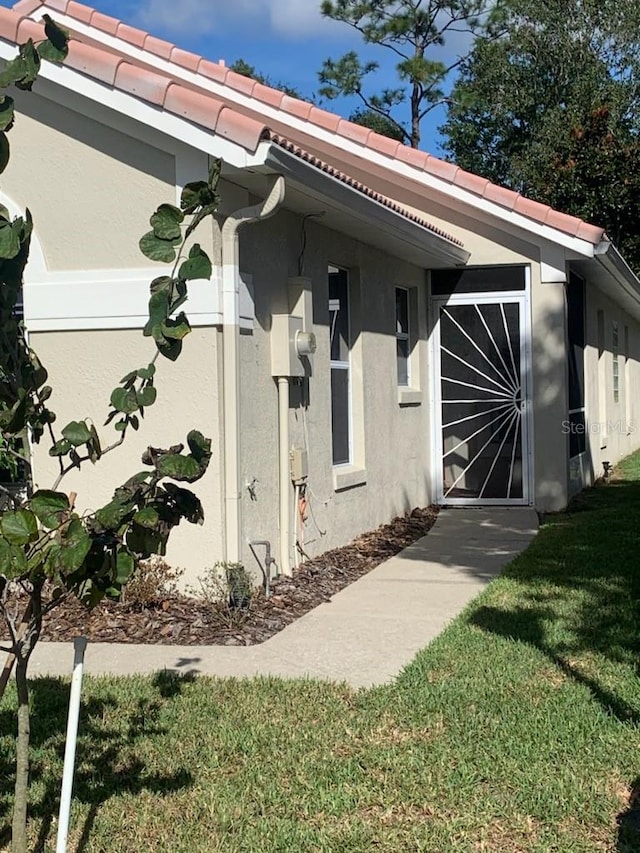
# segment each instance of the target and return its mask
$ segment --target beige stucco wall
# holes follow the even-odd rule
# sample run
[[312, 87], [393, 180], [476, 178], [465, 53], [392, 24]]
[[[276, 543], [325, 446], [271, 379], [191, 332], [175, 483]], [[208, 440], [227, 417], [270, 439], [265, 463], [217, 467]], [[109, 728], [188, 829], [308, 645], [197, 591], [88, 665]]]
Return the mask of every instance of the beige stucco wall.
[[[219, 484], [220, 480], [219, 390], [217, 378], [218, 332], [211, 328], [199, 328], [187, 337], [181, 357], [175, 364], [160, 358], [157, 365], [158, 402], [146, 411], [138, 433], [131, 431], [123, 445], [112, 452], [94, 467], [86, 462], [80, 472], [70, 472], [62, 486], [66, 492], [76, 491], [78, 510], [96, 509], [109, 501], [116, 487], [146, 467], [139, 460], [147, 446], [165, 447], [184, 442], [189, 429], [197, 428], [213, 441], [213, 458], [207, 474], [191, 487], [202, 501], [206, 517], [205, 525], [196, 527], [185, 522], [172, 534], [168, 554], [170, 564], [188, 569], [187, 580], [194, 581], [200, 572], [222, 556], [222, 513]], [[103, 426], [109, 407], [110, 394], [121, 378], [131, 370], [146, 366], [154, 354], [155, 348], [151, 340], [143, 337], [140, 330], [53, 332], [33, 334], [30, 341], [49, 372], [49, 382], [56, 392], [49, 403], [57, 415], [56, 432], [72, 420], [91, 418], [98, 430], [104, 447], [118, 439], [114, 426]], [[42, 444], [34, 448], [35, 481], [38, 488], [50, 488], [58, 473], [57, 462], [48, 456], [49, 443], [44, 438]]]
[[[604, 460], [614, 465], [622, 458], [640, 447], [640, 323], [588, 281], [586, 289], [585, 399], [587, 434], [587, 451], [573, 461], [571, 467], [570, 487], [573, 492], [584, 486], [592, 484], [595, 478], [602, 476]], [[619, 403], [614, 403], [613, 382], [613, 321], [618, 321], [619, 337]], [[604, 349], [600, 357], [598, 337], [598, 311], [603, 311], [604, 327]], [[628, 331], [628, 360], [625, 351], [625, 326]]]
[[144, 267], [150, 265], [138, 248], [138, 240], [149, 228], [149, 216], [160, 203], [175, 201], [175, 160], [172, 155], [130, 138], [113, 127], [101, 124], [34, 93], [16, 93], [17, 111], [16, 123], [11, 133], [12, 160], [2, 178], [2, 190], [22, 209], [30, 207], [50, 271], [63, 270]]
[[[424, 330], [415, 357], [423, 392], [422, 404], [404, 407], [398, 404], [395, 326], [395, 285], [420, 289], [424, 312], [425, 272], [313, 222], [308, 222], [304, 274], [312, 279], [314, 328], [317, 338], [317, 351], [313, 359], [313, 375], [309, 383], [309, 405], [305, 412], [300, 385], [292, 385], [290, 396], [291, 445], [309, 450], [309, 494], [313, 512], [305, 526], [305, 552], [312, 555], [345, 543], [359, 533], [372, 528], [413, 507], [428, 504], [431, 497], [428, 387]], [[298, 273], [297, 262], [300, 251], [300, 217], [283, 211], [271, 220], [245, 230], [241, 239], [241, 269], [252, 275], [256, 302], [256, 323], [253, 335], [242, 336], [242, 484], [257, 480], [254, 501], [245, 487], [242, 498], [245, 539], [268, 539], [278, 547], [278, 423], [277, 390], [271, 374], [270, 336], [271, 313], [287, 309], [287, 278]], [[351, 270], [353, 323], [360, 328], [354, 346], [352, 369], [354, 396], [359, 398], [361, 410], [354, 414], [355, 428], [362, 427], [354, 462], [366, 470], [366, 482], [338, 491], [334, 488], [332, 458], [329, 347], [328, 267], [331, 263]], [[244, 552], [248, 566], [256, 562]]]

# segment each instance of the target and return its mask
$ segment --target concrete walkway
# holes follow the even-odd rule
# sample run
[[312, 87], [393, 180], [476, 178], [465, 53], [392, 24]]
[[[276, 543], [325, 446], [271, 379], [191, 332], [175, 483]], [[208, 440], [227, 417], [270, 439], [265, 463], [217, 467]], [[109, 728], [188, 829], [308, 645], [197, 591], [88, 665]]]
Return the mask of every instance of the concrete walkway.
[[[86, 673], [128, 675], [167, 669], [223, 677], [249, 677], [259, 675], [290, 677], [308, 677], [347, 682], [356, 688], [389, 682], [423, 649], [507, 563], [530, 543], [538, 528], [537, 514], [530, 508], [443, 509], [429, 534], [387, 561], [262, 644], [250, 647], [89, 644], [86, 656]], [[70, 674], [73, 656], [70, 643], [40, 643], [29, 667], [32, 675]]]

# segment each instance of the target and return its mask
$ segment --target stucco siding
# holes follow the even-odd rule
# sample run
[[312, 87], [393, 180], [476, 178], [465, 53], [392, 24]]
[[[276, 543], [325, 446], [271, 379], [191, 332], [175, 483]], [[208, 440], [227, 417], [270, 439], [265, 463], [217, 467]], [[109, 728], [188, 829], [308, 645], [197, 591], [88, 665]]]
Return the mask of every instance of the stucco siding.
[[[424, 390], [421, 405], [400, 406], [398, 402], [395, 325], [395, 285], [420, 290], [420, 311], [425, 312], [425, 272], [311, 221], [306, 224], [307, 238], [302, 272], [312, 280], [314, 330], [317, 338], [317, 350], [313, 358], [313, 373], [307, 387], [293, 380], [290, 391], [290, 445], [307, 449], [309, 464], [308, 496], [313, 510], [305, 524], [304, 549], [310, 556], [345, 543], [359, 533], [387, 521], [396, 514], [430, 501], [430, 449], [425, 331], [414, 356]], [[274, 219], [246, 230], [241, 240], [241, 269], [253, 276], [256, 311], [255, 333], [241, 337], [242, 370], [242, 483], [256, 483], [254, 501], [245, 489], [242, 499], [245, 539], [266, 538], [278, 542], [278, 414], [276, 385], [271, 375], [271, 314], [288, 310], [287, 278], [299, 274], [298, 260], [301, 252], [301, 218], [282, 211]], [[364, 470], [361, 483], [349, 488], [335, 490], [332, 455], [328, 276], [329, 263], [350, 271], [353, 339], [351, 369], [354, 396], [360, 396], [360, 410], [353, 413], [355, 430], [354, 467]]]
[[148, 266], [148, 262], [138, 249], [138, 240], [149, 228], [149, 217], [160, 203], [175, 201], [175, 158], [166, 152], [132, 139], [115, 128], [102, 124], [33, 93], [16, 92], [17, 116], [11, 135], [12, 156], [10, 164], [3, 176], [3, 191], [22, 209], [30, 207], [49, 270], [88, 270]]
[[[124, 444], [112, 452], [94, 467], [85, 462], [80, 472], [72, 471], [63, 481], [63, 490], [77, 492], [77, 510], [96, 509], [109, 501], [116, 487], [144, 468], [140, 457], [148, 446], [165, 447], [184, 442], [189, 429], [196, 428], [212, 439], [213, 457], [208, 473], [192, 487], [203, 503], [206, 519], [204, 526], [196, 527], [185, 522], [172, 534], [167, 559], [175, 566], [185, 568], [191, 581], [223, 554], [220, 478], [219, 390], [217, 373], [218, 333], [213, 328], [199, 328], [186, 338], [182, 356], [174, 364], [160, 358], [157, 365], [158, 402], [146, 411], [139, 432], [130, 431]], [[104, 448], [119, 438], [112, 425], [103, 426], [108, 411], [111, 391], [126, 372], [147, 365], [154, 354], [154, 345], [138, 330], [44, 333], [31, 335], [32, 344], [49, 372], [49, 381], [55, 392], [49, 403], [58, 416], [54, 429], [59, 432], [69, 421], [88, 418], [96, 424]], [[35, 483], [38, 488], [50, 488], [58, 473], [57, 461], [48, 456], [48, 440], [34, 448]]]
[[[581, 459], [576, 459], [572, 466], [572, 490], [592, 484], [595, 478], [602, 476], [604, 460], [614, 465], [622, 458], [640, 447], [640, 323], [594, 286], [586, 282], [585, 382], [586, 450]], [[618, 323], [619, 400], [614, 401], [613, 372], [613, 322]]]

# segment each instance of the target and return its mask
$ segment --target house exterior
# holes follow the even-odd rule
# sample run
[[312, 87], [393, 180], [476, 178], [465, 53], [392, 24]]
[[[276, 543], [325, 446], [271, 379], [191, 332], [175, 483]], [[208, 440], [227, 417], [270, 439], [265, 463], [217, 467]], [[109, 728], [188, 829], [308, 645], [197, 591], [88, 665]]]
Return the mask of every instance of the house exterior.
[[[66, 480], [84, 507], [100, 506], [123, 480], [140, 469], [140, 457], [147, 444], [174, 445], [194, 426], [213, 439], [214, 460], [197, 489], [207, 516], [204, 527], [176, 530], [167, 557], [193, 576], [217, 560], [242, 561], [258, 575], [266, 540], [272, 545], [280, 572], [288, 572], [301, 554], [318, 554], [417, 505], [531, 505], [542, 511], [558, 510], [618, 459], [640, 446], [640, 282], [601, 230], [237, 74], [71, 0], [22, 0], [11, 9], [0, 9], [0, 59], [11, 58], [19, 42], [42, 38], [42, 14], [47, 12], [72, 33], [70, 56], [62, 67], [44, 64], [33, 93], [16, 93], [18, 119], [12, 133], [12, 159], [1, 183], [2, 202], [13, 211], [32, 210], [36, 235], [25, 282], [24, 317], [34, 346], [50, 372], [52, 386], [65, 391], [51, 402], [61, 424], [84, 416], [103, 423], [111, 390], [124, 373], [148, 363], [152, 350], [140, 331], [147, 318], [148, 284], [164, 270], [147, 262], [136, 246], [158, 204], [177, 201], [185, 183], [204, 177], [214, 156], [223, 160], [219, 222], [197, 236], [215, 266], [213, 280], [193, 283], [186, 309], [193, 328], [179, 362], [159, 364], [159, 401], [109, 465]], [[56, 470], [45, 449], [34, 448], [35, 480], [48, 488]]]

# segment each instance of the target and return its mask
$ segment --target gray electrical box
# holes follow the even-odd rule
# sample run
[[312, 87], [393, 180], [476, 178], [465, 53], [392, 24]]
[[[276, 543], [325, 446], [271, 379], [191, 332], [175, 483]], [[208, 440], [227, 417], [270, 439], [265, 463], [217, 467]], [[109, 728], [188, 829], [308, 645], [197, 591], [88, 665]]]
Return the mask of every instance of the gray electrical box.
[[308, 479], [308, 456], [307, 451], [301, 448], [293, 448], [290, 452], [290, 467], [291, 479], [294, 484], [299, 485]]

